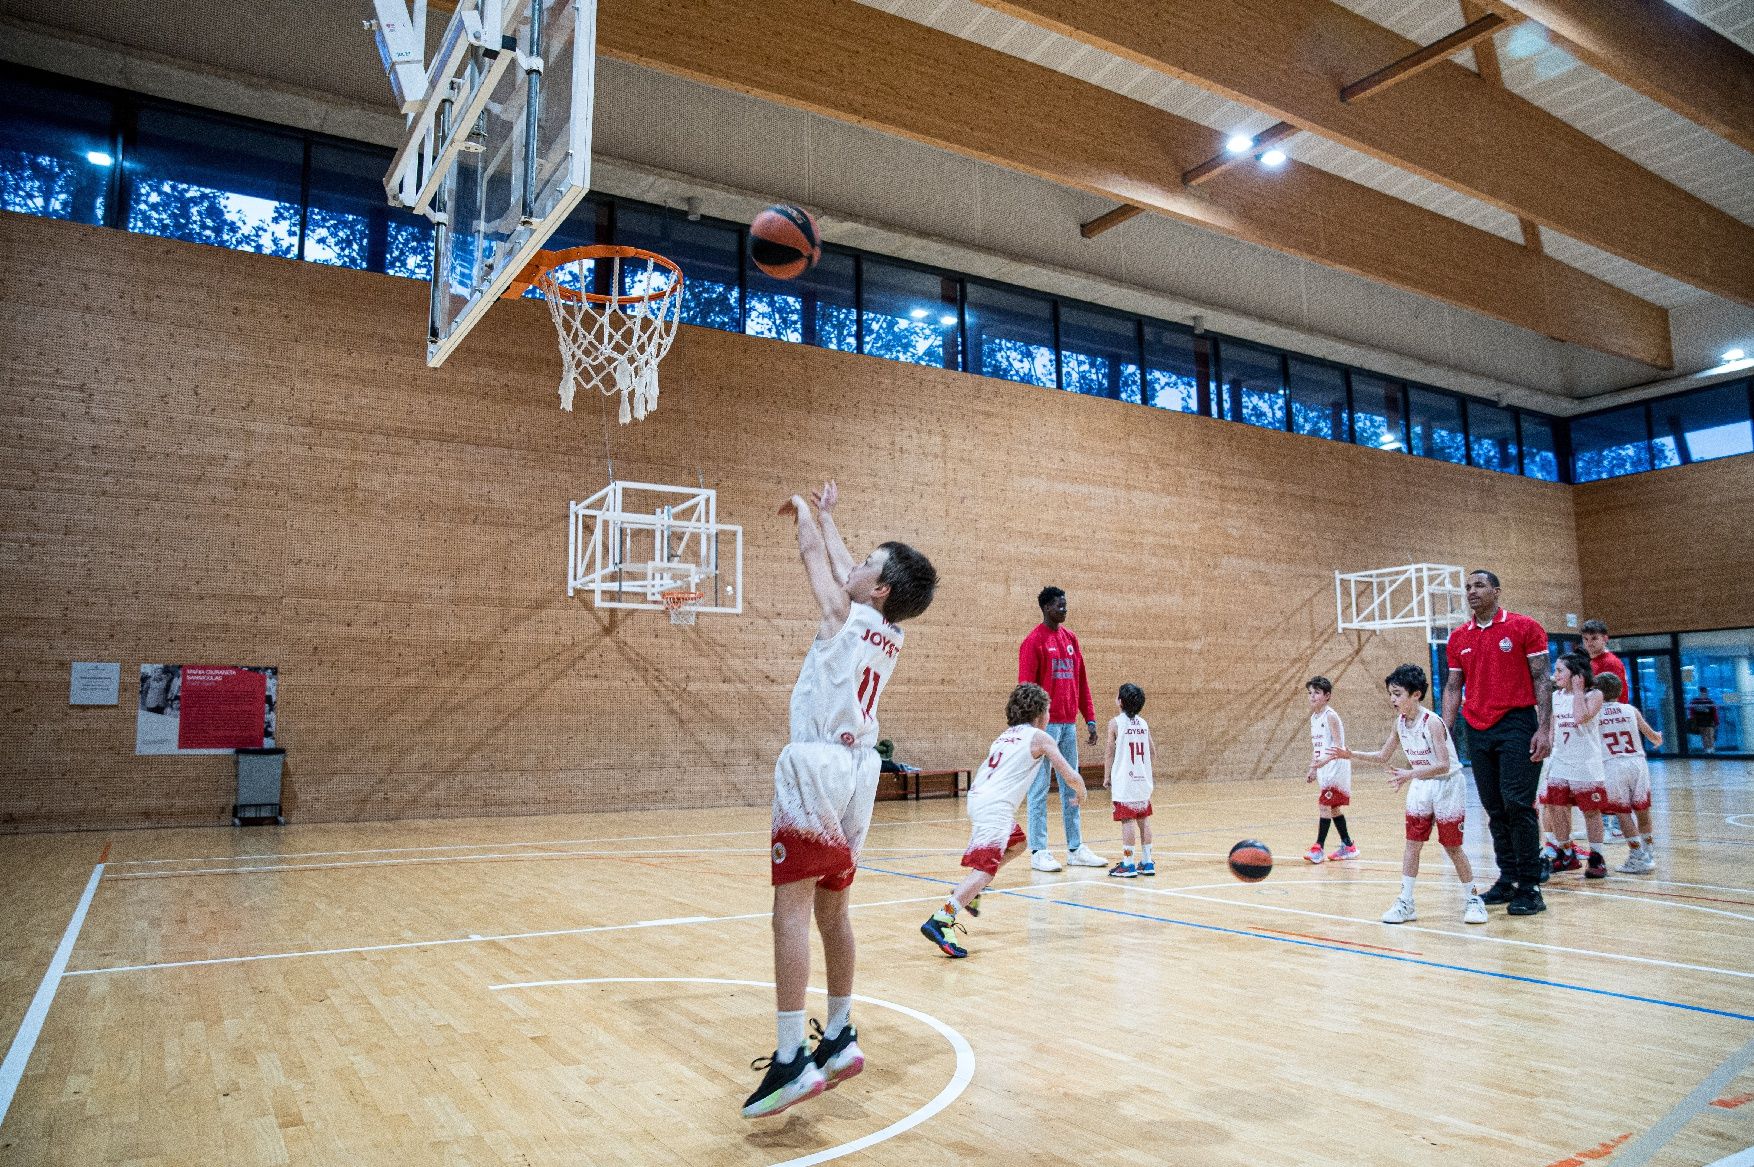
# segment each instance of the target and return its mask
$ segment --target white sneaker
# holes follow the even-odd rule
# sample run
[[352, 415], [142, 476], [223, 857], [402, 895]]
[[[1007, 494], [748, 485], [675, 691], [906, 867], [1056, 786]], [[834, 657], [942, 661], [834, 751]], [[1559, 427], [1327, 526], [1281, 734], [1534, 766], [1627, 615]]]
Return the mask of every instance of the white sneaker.
[[1616, 868], [1617, 872], [1628, 874], [1651, 874], [1654, 870], [1654, 859], [1647, 849], [1642, 848], [1637, 851], [1632, 852], [1624, 862]]
[[1071, 865], [1093, 867], [1104, 867], [1109, 863], [1105, 858], [1091, 851], [1087, 845], [1081, 845], [1077, 850], [1069, 854], [1067, 863]]
[[1034, 870], [1044, 872], [1057, 872], [1062, 870], [1062, 866], [1050, 850], [1044, 849], [1033, 852], [1031, 856], [1031, 866]]
[[1489, 918], [1486, 906], [1483, 900], [1478, 894], [1468, 896], [1462, 920], [1466, 924], [1486, 924]]
[[1387, 912], [1381, 918], [1383, 923], [1396, 924], [1411, 922], [1417, 918], [1413, 901], [1405, 898], [1398, 898]]

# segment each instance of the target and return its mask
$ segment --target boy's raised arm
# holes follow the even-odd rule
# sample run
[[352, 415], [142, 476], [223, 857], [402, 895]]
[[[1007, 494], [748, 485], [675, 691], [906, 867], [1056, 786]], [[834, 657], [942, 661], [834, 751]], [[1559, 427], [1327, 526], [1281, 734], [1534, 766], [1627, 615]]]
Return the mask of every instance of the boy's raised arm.
[[802, 496], [795, 495], [780, 507], [780, 514], [791, 514], [796, 520], [800, 554], [813, 593], [818, 601], [822, 615], [817, 639], [829, 639], [845, 624], [851, 604], [843, 582], [835, 578], [822, 528]]
[[838, 583], [844, 587], [855, 565], [834, 521], [832, 513], [838, 501], [838, 488], [835, 480], [828, 480], [821, 489], [811, 495], [817, 511], [830, 566]]

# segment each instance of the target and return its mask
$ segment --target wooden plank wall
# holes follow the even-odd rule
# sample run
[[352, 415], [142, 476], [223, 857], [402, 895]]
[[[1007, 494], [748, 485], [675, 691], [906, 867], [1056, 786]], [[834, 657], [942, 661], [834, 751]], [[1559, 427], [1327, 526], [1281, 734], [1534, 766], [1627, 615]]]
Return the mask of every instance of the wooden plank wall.
[[1575, 487], [1578, 539], [1584, 567], [1583, 586], [1587, 612], [1606, 620], [1616, 634], [1754, 627], [1754, 456], [1742, 456], [1676, 467]]
[[[1420, 634], [1337, 635], [1331, 572], [1427, 560], [1491, 565], [1505, 578], [1507, 602], [1557, 628], [1581, 600], [1571, 488], [1216, 421], [766, 340], [685, 327], [664, 367], [662, 406], [646, 423], [618, 428], [585, 399], [570, 416], [557, 409], [558, 353], [541, 303], [505, 303], [441, 370], [423, 366], [423, 284], [20, 216], [0, 216], [0, 369], [4, 369], [4, 615], [0, 615], [0, 829], [222, 822], [232, 801], [230, 759], [134, 757], [131, 680], [140, 661], [278, 664], [290, 815], [311, 821], [765, 802], [790, 688], [815, 624], [780, 499], [834, 474], [844, 487], [842, 526], [856, 554], [886, 537], [909, 539], [935, 558], [944, 580], [936, 606], [916, 624], [881, 713], [901, 757], [924, 766], [969, 766], [995, 734], [1039, 587], [1065, 586], [1104, 717], [1122, 680], [1145, 686], [1169, 781], [1301, 773], [1307, 740], [1301, 681], [1316, 671], [1339, 679], [1338, 706], [1365, 740], [1388, 729], [1378, 680], [1401, 659], [1426, 660]], [[747, 528], [747, 613], [673, 631], [660, 614], [600, 612], [564, 595], [565, 505], [606, 483], [605, 428], [620, 478], [716, 486], [724, 518]], [[66, 670], [73, 659], [123, 662], [122, 708], [69, 708]]]

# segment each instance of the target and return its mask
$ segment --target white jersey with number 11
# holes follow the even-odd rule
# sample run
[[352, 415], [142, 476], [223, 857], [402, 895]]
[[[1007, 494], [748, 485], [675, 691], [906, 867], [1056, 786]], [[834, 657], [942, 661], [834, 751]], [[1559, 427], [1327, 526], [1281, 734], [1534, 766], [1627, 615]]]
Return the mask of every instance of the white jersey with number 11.
[[792, 694], [790, 713], [792, 743], [819, 742], [873, 748], [878, 740], [877, 706], [881, 692], [889, 677], [904, 639], [902, 630], [886, 621], [871, 605], [852, 603], [845, 624], [831, 638], [814, 640], [806, 656]]

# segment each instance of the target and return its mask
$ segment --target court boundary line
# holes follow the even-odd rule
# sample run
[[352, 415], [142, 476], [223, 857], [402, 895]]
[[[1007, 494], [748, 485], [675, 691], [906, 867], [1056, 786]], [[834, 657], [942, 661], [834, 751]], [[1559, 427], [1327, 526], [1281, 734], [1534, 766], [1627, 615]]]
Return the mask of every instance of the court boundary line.
[[[771, 911], [720, 916], [689, 916], [563, 929], [461, 937], [451, 937], [324, 949], [238, 955], [180, 961], [156, 962], [75, 970], [64, 974], [66, 978], [83, 976], [253, 962], [258, 961], [341, 955], [466, 944], [539, 939], [667, 926], [718, 923], [770, 918]], [[939, 896], [928, 896], [850, 904], [850, 908], [857, 909], [936, 901]]]
[[[1350, 954], [1356, 956], [1434, 968], [1649, 1004], [1754, 1023], [1754, 1015], [1575, 984], [1421, 958], [1407, 957], [1344, 946], [1185, 920], [1070, 900], [1054, 899], [1016, 889], [1006, 889], [992, 893], [1038, 902], [1170, 924], [1191, 929]], [[952, 886], [956, 882], [935, 877], [892, 871], [861, 865], [861, 870]], [[1079, 883], [1092, 883], [1096, 881], [1075, 881]]]
[[[911, 1007], [854, 992], [852, 1000], [898, 1012], [922, 1022], [949, 1041], [955, 1056], [955, 1066], [950, 1082], [922, 1107], [880, 1130], [845, 1143], [773, 1164], [772, 1167], [808, 1167], [853, 1154], [900, 1135], [940, 1113], [959, 1097], [971, 1082], [976, 1062], [972, 1045], [955, 1029], [933, 1016]], [[572, 978], [533, 982], [518, 982], [487, 986], [493, 992], [534, 988], [615, 983], [691, 983], [773, 988], [775, 983], [736, 979], [669, 977], [605, 977], [601, 978]], [[807, 991], [827, 996], [826, 989], [807, 986]]]
[[[1671, 968], [1686, 971], [1719, 974], [1739, 978], [1754, 979], [1754, 972], [1691, 964], [1625, 953], [1614, 953], [1500, 936], [1479, 930], [1455, 931], [1412, 924], [1393, 925], [1397, 930], [1449, 937], [1472, 942], [1485, 942]], [[1185, 888], [1121, 887], [1088, 880], [1060, 886], [1104, 886], [1122, 892], [1131, 891], [1200, 901], [1365, 925], [1378, 925], [1380, 921], [1301, 908], [1190, 894], [1195, 891], [1230, 886], [1226, 884], [1195, 885]], [[1351, 885], [1395, 885], [1396, 880], [1348, 880]], [[1656, 907], [1683, 907], [1658, 903]]]
[[[342, 850], [280, 853], [273, 855], [234, 854], [230, 855], [116, 860], [108, 865], [112, 867], [177, 863], [240, 862], [255, 858], [277, 859], [365, 854], [391, 854], [493, 847], [531, 847], [694, 838], [726, 837], [741, 835], [768, 835], [772, 828], [750, 828], [744, 830], [599, 837], [570, 839], [493, 841], [477, 843], [437, 844], [415, 847], [346, 849]], [[937, 820], [874, 820], [870, 826], [905, 826], [966, 821], [960, 817]], [[381, 820], [377, 825], [388, 825], [396, 820]]]
[[0, 1066], [0, 1127], [4, 1124], [9, 1109], [60, 983], [65, 977], [65, 969], [105, 869], [105, 863], [99, 862], [95, 866], [79, 901]]

